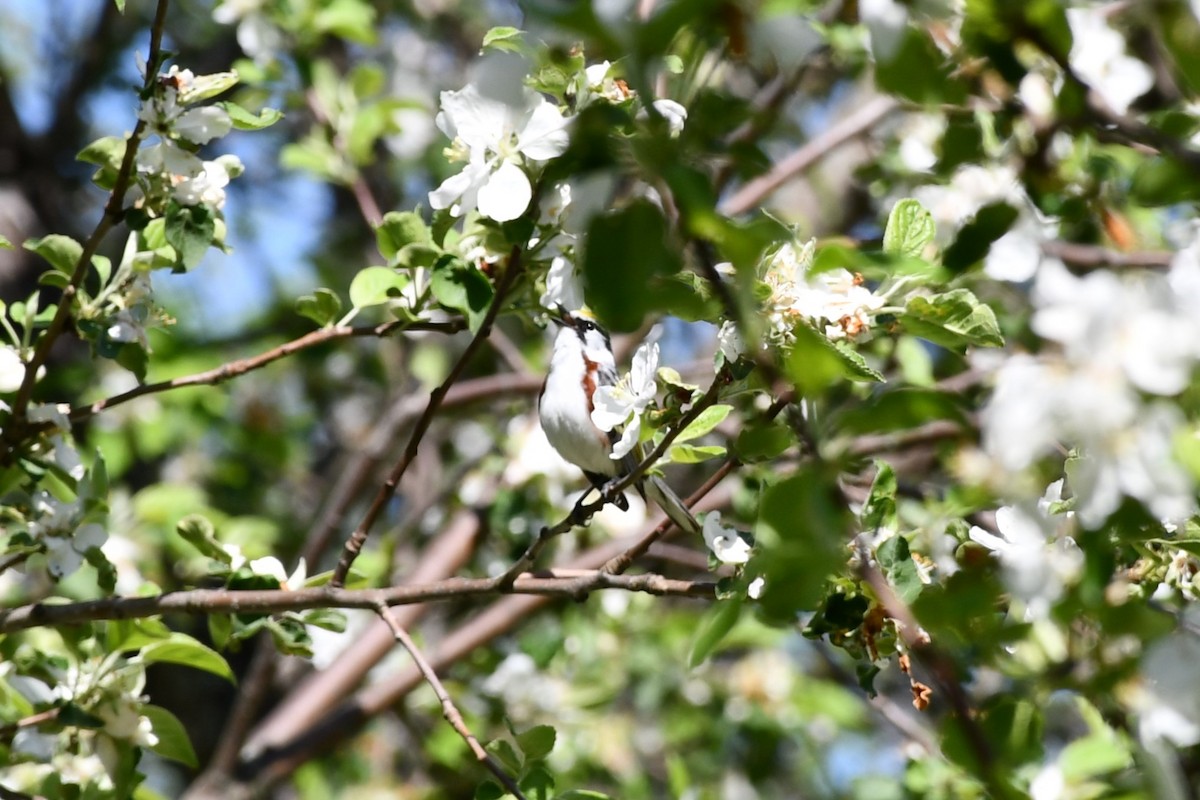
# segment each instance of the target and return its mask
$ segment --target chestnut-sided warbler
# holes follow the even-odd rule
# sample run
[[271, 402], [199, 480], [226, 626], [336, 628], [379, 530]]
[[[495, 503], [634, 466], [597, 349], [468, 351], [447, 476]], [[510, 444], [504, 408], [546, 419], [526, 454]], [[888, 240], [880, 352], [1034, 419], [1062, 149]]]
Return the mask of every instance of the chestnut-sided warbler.
[[[593, 422], [594, 394], [599, 387], [616, 385], [618, 373], [608, 333], [585, 311], [568, 312], [560, 307], [550, 316], [561, 328], [556, 336], [548, 374], [538, 404], [541, 425], [548, 440], [563, 458], [579, 467], [594, 487], [599, 490], [612, 478], [629, 473], [634, 467], [641, 448], [636, 447], [622, 458], [614, 459], [612, 455], [614, 445], [620, 438], [620, 431], [604, 432]], [[634, 485], [643, 496], [652, 498], [673, 522], [686, 532], [699, 533], [702, 527], [682, 501], [657, 475], [645, 475]], [[628, 501], [623, 495], [613, 502], [623, 510], [628, 508]]]

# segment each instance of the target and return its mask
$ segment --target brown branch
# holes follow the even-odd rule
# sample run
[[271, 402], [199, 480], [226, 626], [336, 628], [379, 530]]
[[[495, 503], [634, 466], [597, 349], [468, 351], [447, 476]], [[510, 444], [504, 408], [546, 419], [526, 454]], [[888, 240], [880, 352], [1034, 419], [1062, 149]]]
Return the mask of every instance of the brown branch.
[[1058, 241], [1042, 242], [1041, 248], [1043, 253], [1061, 260], [1074, 267], [1086, 270], [1101, 268], [1152, 268], [1157, 269], [1169, 267], [1174, 256], [1173, 252], [1163, 251], [1120, 252], [1095, 245]]
[[493, 757], [487, 752], [467, 726], [455, 704], [437, 675], [436, 671], [424, 656], [411, 637], [395, 618], [389, 606], [381, 603], [375, 610], [388, 626], [395, 638], [408, 652], [424, 679], [432, 688], [440, 703], [444, 717], [466, 743], [478, 761], [488, 769], [512, 795], [520, 800], [527, 800], [515, 781]]
[[[111, 193], [96, 227], [85, 242], [70, 279], [63, 289], [56, 312], [47, 328], [40, 338], [26, 367], [24, 378], [13, 401], [10, 425], [6, 438], [10, 449], [23, 435], [25, 416], [39, 369], [46, 363], [50, 350], [63, 331], [70, 313], [72, 303], [87, 275], [92, 259], [106, 235], [122, 219], [124, 196], [131, 180], [138, 146], [146, 127], [146, 121], [139, 119], [126, 141], [125, 151]], [[143, 89], [150, 90], [157, 78], [156, 72], [161, 58], [161, 44], [169, 0], [159, 0], [150, 33], [150, 47]]]
[[488, 336], [505, 298], [521, 269], [519, 248], [514, 246], [506, 268], [496, 288], [494, 297], [480, 327], [452, 368], [444, 381], [431, 394], [426, 409], [415, 425], [403, 455], [379, 490], [359, 525], [347, 540], [328, 586], [334, 589], [342, 587], [353, 563], [366, 541], [372, 526], [394, 493], [401, 479], [415, 458], [421, 441], [449, 390], [461, 374], [472, 357]]
[[190, 375], [139, 386], [120, 394], [72, 410], [68, 418], [77, 423], [105, 410], [146, 395], [185, 387], [203, 385], [216, 385], [262, 367], [300, 351], [326, 342], [345, 338], [369, 336], [381, 337], [400, 331], [436, 331], [450, 333], [461, 330], [463, 326], [457, 322], [416, 322], [395, 321], [378, 325], [353, 327], [345, 326], [321, 328], [254, 356], [236, 360], [210, 370]]
[[[359, 590], [322, 587], [297, 590], [251, 590], [207, 589], [185, 590], [149, 596], [111, 597], [73, 603], [37, 603], [0, 610], [0, 633], [9, 633], [34, 627], [71, 625], [92, 621], [142, 618], [172, 613], [200, 614], [205, 615], [217, 613], [266, 614], [322, 608], [351, 608], [374, 609], [381, 603], [392, 606], [507, 593], [573, 597], [578, 594], [580, 577], [564, 578], [549, 571], [519, 576], [510, 587], [503, 586], [498, 578], [454, 578], [428, 583]], [[585, 577], [587, 592], [614, 589], [660, 595], [712, 598], [714, 583], [670, 579], [657, 574], [613, 575], [597, 571]]]
[[54, 707], [4, 725], [0, 727], [0, 741], [7, 740], [22, 728], [39, 725], [45, 722], [51, 721], [57, 718], [62, 709], [61, 707]]
[[877, 96], [864, 103], [856, 110], [799, 148], [774, 166], [769, 172], [746, 183], [719, 205], [719, 212], [731, 216], [736, 216], [747, 213], [755, 208], [788, 180], [823, 158], [830, 152], [848, 141], [865, 133], [887, 116], [900, 108], [900, 102], [889, 96]]
[[[271, 742], [252, 763], [242, 764], [246, 772], [259, 775], [253, 786], [259, 790], [294, 770], [315, 752], [351, 734], [367, 720], [383, 712], [421, 683], [421, 676], [417, 670], [411, 668], [364, 689], [322, 720], [320, 725]], [[453, 631], [430, 652], [430, 660], [436, 668], [443, 669], [530, 619], [532, 615], [558, 597], [565, 597], [578, 601], [584, 599], [591, 588], [580, 586], [576, 577], [573, 589], [560, 595], [505, 597]], [[563, 575], [586, 574], [593, 581], [599, 567], [628, 547], [631, 541], [627, 538], [607, 542], [580, 555], [563, 567]], [[729, 499], [711, 496], [701, 501], [697, 510], [704, 511], [718, 506]]]

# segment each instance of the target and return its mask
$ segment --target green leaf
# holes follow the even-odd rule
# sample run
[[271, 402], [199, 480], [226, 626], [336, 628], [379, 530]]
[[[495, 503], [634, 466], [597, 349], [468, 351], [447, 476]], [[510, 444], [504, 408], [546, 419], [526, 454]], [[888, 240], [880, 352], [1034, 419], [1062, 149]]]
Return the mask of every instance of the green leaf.
[[141, 649], [143, 646], [170, 638], [171, 630], [159, 619], [148, 618], [122, 621], [110, 621], [106, 623], [105, 641], [108, 651], [121, 652]]
[[700, 621], [691, 645], [688, 657], [689, 668], [695, 668], [705, 661], [724, 637], [730, 632], [740, 617], [744, 601], [739, 598], [732, 598], [728, 600], [719, 601], [707, 610]]
[[551, 725], [538, 725], [522, 733], [516, 735], [516, 742], [526, 761], [541, 760], [550, 754], [554, 747], [556, 739], [556, 731]]
[[127, 145], [126, 138], [117, 136], [106, 136], [92, 142], [77, 154], [76, 158], [80, 161], [97, 165], [99, 168], [92, 177], [93, 182], [102, 189], [111, 190], [115, 185], [120, 166], [123, 160]]
[[463, 313], [472, 332], [478, 331], [494, 294], [491, 282], [478, 270], [453, 257], [445, 257], [435, 267], [431, 275], [430, 289], [434, 297], [442, 305]]
[[915, 199], [907, 198], [899, 201], [893, 208], [888, 220], [883, 239], [883, 248], [886, 253], [914, 257], [920, 257], [928, 244], [933, 241], [935, 234], [935, 226], [932, 214]]
[[124, 14], [125, 8], [125, 0], [114, 0], [114, 4], [117, 9], [119, 13]]
[[[936, 390], [903, 386], [893, 391], [883, 392], [870, 398], [861, 405], [851, 408], [838, 416], [838, 431], [847, 434], [908, 430], [935, 420], [964, 421], [963, 401], [960, 396]], [[916, 341], [908, 336], [907, 341]]]
[[70, 237], [62, 234], [50, 234], [42, 238], [25, 240], [24, 248], [35, 253], [43, 258], [56, 269], [67, 275], [72, 275], [83, 253], [82, 245]]
[[190, 514], [180, 519], [177, 524], [176, 529], [180, 536], [203, 555], [217, 560], [227, 565], [232, 564], [232, 558], [216, 539], [213, 524], [205, 517], [199, 514]]
[[785, 424], [774, 421], [757, 422], [746, 427], [740, 432], [734, 444], [734, 451], [742, 462], [752, 462], [772, 459], [784, 452], [795, 443], [795, 435], [791, 428]]
[[836, 473], [831, 469], [825, 472], [819, 464], [802, 468], [797, 473], [769, 487], [763, 495], [755, 530], [756, 549], [761, 553], [751, 562], [761, 570], [766, 583], [759, 603], [768, 617], [781, 621], [793, 621], [796, 611], [817, 609], [824, 595], [828, 576], [845, 565], [847, 541], [853, 522], [838, 489]]
[[227, 614], [214, 613], [207, 616], [207, 625], [210, 637], [215, 647], [222, 650], [226, 647], [233, 633], [233, 618]]
[[1129, 747], [1110, 734], [1096, 733], [1069, 743], [1059, 756], [1059, 762], [1064, 778], [1071, 784], [1082, 783], [1085, 779], [1093, 778], [1128, 768], [1134, 763]]
[[409, 276], [384, 266], [371, 266], [359, 271], [352, 280], [349, 290], [349, 297], [354, 308], [363, 308], [382, 304], [399, 297], [403, 289], [410, 281]]
[[875, 460], [876, 475], [860, 516], [864, 531], [874, 531], [880, 528], [896, 528], [896, 504], [897, 482], [894, 470], [886, 461]]
[[522, 48], [522, 40], [523, 32], [515, 27], [505, 26], [496, 26], [487, 31], [482, 40], [481, 49], [492, 49], [511, 52], [519, 52]]
[[211, 673], [235, 683], [235, 677], [229, 665], [221, 655], [186, 634], [175, 632], [168, 640], [147, 645], [139, 652], [139, 658], [147, 664], [158, 663], [171, 663], [189, 666]]
[[907, 303], [905, 312], [900, 316], [900, 321], [907, 331], [915, 335], [951, 349], [965, 349], [968, 345], [985, 346], [1002, 346], [1004, 342], [994, 313], [991, 308], [980, 302], [969, 289], [959, 288], [933, 297], [913, 296]]
[[13, 244], [11, 242], [8, 238], [0, 234], [0, 249], [8, 250], [15, 249]]
[[103, 720], [85, 711], [71, 701], [61, 707], [56, 718], [58, 722], [65, 726], [95, 729], [104, 728]]
[[486, 745], [486, 751], [494, 757], [511, 773], [521, 773], [523, 761], [520, 755], [506, 739], [496, 739]]
[[364, 44], [372, 44], [376, 41], [374, 8], [363, 0], [330, 0], [322, 4], [321, 8], [313, 18], [313, 27], [319, 32], [329, 33], [342, 38]]
[[725, 447], [721, 445], [714, 445], [698, 446], [686, 444], [672, 444], [667, 453], [667, 460], [672, 463], [689, 464], [699, 463], [724, 456], [727, 452]]
[[907, 540], [902, 536], [897, 534], [883, 542], [877, 549], [876, 556], [897, 596], [906, 604], [912, 603], [921, 593], [923, 586], [915, 563], [912, 558]]
[[433, 246], [432, 232], [420, 216], [414, 212], [388, 212], [376, 229], [376, 242], [381, 255], [391, 263], [397, 256], [401, 249], [411, 244]]
[[260, 130], [271, 126], [283, 118], [283, 112], [266, 106], [257, 114], [232, 101], [224, 101], [216, 104], [216, 105], [224, 109], [229, 116], [234, 128], [241, 130]]
[[158, 742], [149, 749], [162, 757], [176, 761], [194, 769], [198, 766], [198, 761], [186, 730], [180, 720], [172, 713], [166, 709], [155, 705], [145, 705], [140, 712], [149, 719]]
[[966, 269], [985, 258], [992, 244], [1008, 232], [1019, 216], [1018, 210], [1005, 202], [996, 202], [984, 206], [977, 211], [973, 218], [962, 227], [954, 241], [946, 250], [943, 256], [943, 263], [947, 269], [957, 273]]
[[190, 269], [196, 266], [212, 244], [216, 230], [216, 220], [212, 211], [207, 205], [184, 206], [172, 200], [168, 205], [165, 216], [165, 228], [166, 240], [175, 250], [178, 255], [178, 266], [184, 270]]
[[296, 312], [322, 326], [330, 325], [339, 317], [342, 307], [341, 301], [335, 293], [326, 288], [318, 288], [310, 295], [305, 295], [296, 300]]
[[877, 84], [885, 91], [922, 104], [962, 103], [969, 93], [962, 80], [951, 75], [952, 66], [946, 58], [937, 48], [927, 33], [913, 26], [907, 26], [901, 45], [891, 60], [884, 63], [880, 63], [874, 73]]
[[803, 396], [814, 396], [843, 380], [883, 382], [883, 375], [869, 366], [863, 357], [848, 344], [841, 342], [834, 342], [807, 324], [798, 324], [794, 330], [795, 336], [786, 360], [786, 371]]
[[708, 407], [703, 411], [673, 440], [678, 444], [704, 436], [725, 420], [733, 409], [731, 405], [719, 404]]
[[660, 209], [649, 201], [638, 199], [618, 211], [596, 217], [590, 225], [583, 262], [583, 274], [588, 301], [599, 317], [614, 331], [627, 332], [637, 329], [648, 312], [656, 307], [654, 294], [650, 289], [654, 279], [678, 272], [679, 256], [676, 248], [667, 245], [667, 226]]
[[599, 792], [588, 790], [570, 790], [556, 795], [555, 800], [613, 800], [609, 795]]

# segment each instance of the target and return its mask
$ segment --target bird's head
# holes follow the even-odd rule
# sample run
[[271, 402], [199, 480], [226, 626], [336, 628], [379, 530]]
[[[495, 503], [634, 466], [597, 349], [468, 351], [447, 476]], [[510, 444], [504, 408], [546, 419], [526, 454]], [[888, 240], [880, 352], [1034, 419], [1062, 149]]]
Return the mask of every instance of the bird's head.
[[554, 308], [550, 314], [551, 319], [566, 331], [573, 332], [578, 339], [585, 353], [607, 353], [610, 361], [612, 349], [609, 335], [605, 329], [599, 324], [591, 310], [585, 307], [581, 309], [569, 311], [560, 305]]

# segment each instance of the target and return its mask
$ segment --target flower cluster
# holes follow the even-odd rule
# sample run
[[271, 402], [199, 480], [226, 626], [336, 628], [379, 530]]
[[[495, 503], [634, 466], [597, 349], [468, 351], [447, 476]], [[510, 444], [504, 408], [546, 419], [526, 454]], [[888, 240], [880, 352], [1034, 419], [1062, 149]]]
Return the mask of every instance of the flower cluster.
[[1133, 274], [1121, 276], [1099, 271], [1077, 279], [1059, 265], [1044, 264], [1035, 283], [1033, 330], [1054, 346], [1036, 355], [1017, 355], [1008, 359], [997, 372], [995, 394], [983, 414], [983, 446], [998, 466], [1011, 475], [1060, 448], [1062, 442], [1077, 449], [1078, 458], [1070, 465], [1069, 478], [1080, 520], [1087, 528], [1101, 524], [1126, 495], [1142, 502], [1160, 519], [1187, 518], [1196, 509], [1192, 479], [1173, 455], [1175, 438], [1183, 431], [1184, 419], [1178, 407], [1163, 400], [1184, 390], [1200, 353], [1200, 329], [1191, 307], [1194, 287], [1200, 286], [1200, 260], [1184, 253], [1168, 274]]
[[614, 444], [610, 457], [615, 460], [621, 460], [632, 451], [639, 439], [642, 414], [656, 398], [657, 392], [656, 376], [659, 359], [658, 337], [661, 330], [656, 328], [639, 347], [633, 357], [630, 373], [623, 376], [614, 385], [598, 387], [593, 396], [594, 408], [591, 415], [593, 423], [604, 432], [621, 430], [621, 438]]
[[777, 343], [789, 341], [796, 322], [802, 321], [815, 327], [831, 340], [856, 339], [870, 331], [876, 312], [884, 306], [885, 299], [865, 286], [861, 276], [840, 268], [815, 272], [813, 268], [815, 239], [803, 244], [785, 242], [766, 263], [763, 279], [770, 291], [766, 311], [770, 326], [769, 337]]
[[1013, 597], [1024, 604], [1026, 616], [1031, 619], [1044, 619], [1068, 586], [1080, 576], [1083, 566], [1083, 552], [1078, 548], [1072, 535], [1073, 516], [1072, 512], [1056, 513], [1055, 508], [1062, 500], [1063, 481], [1059, 479], [1050, 485], [1035, 507], [1020, 505], [1002, 507], [995, 512], [998, 536], [978, 526], [971, 526], [969, 538], [991, 551], [1001, 562], [1005, 582]]
[[146, 125], [148, 133], [157, 137], [157, 143], [139, 150], [137, 157], [138, 178], [149, 203], [158, 204], [168, 197], [185, 206], [204, 204], [218, 210], [224, 206], [226, 185], [242, 172], [242, 164], [236, 156], [226, 155], [213, 160], [202, 160], [197, 154], [198, 148], [232, 131], [232, 121], [227, 111], [217, 106], [196, 105], [226, 90], [236, 83], [237, 75], [231, 72], [196, 77], [191, 71], [172, 66], [168, 72], [159, 75], [151, 96], [143, 101], [137, 117]]
[[451, 162], [466, 162], [461, 172], [447, 179], [428, 196], [434, 209], [450, 209], [453, 215], [460, 216], [478, 208], [480, 214], [500, 222], [513, 220], [525, 212], [532, 198], [532, 187], [526, 169], [560, 155], [565, 151], [569, 140], [567, 129], [568, 121], [556, 105], [532, 90], [525, 89], [520, 105], [513, 105], [500, 98], [488, 96], [472, 84], [460, 90], [441, 94], [442, 109], [436, 118], [437, 125], [453, 142], [445, 153]]

